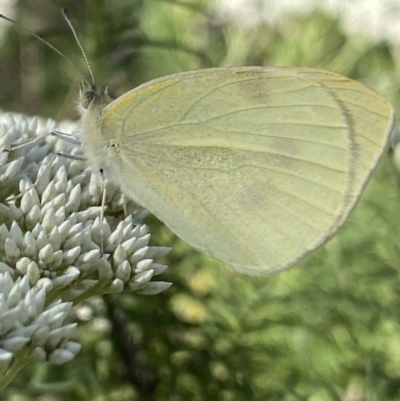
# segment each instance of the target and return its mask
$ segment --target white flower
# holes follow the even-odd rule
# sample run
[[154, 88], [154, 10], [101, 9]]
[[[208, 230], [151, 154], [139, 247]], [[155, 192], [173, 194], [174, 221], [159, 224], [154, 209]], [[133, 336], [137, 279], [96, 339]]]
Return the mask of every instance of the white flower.
[[[0, 266], [0, 388], [6, 384], [12, 372], [12, 358], [20, 358], [24, 361], [45, 360], [61, 363], [71, 360], [79, 349], [79, 345], [68, 340], [75, 324], [66, 324], [65, 320], [73, 301], [77, 303], [94, 295], [127, 291], [137, 291], [144, 294], [156, 294], [168, 288], [172, 284], [162, 281], [154, 281], [154, 277], [165, 271], [168, 267], [156, 262], [170, 251], [169, 247], [148, 247], [150, 236], [147, 226], [139, 224], [148, 212], [125, 198], [116, 186], [106, 182], [106, 204], [104, 221], [99, 219], [103, 185], [94, 172], [81, 161], [63, 157], [53, 157], [58, 152], [74, 155], [80, 155], [82, 149], [46, 134], [57, 129], [69, 133], [73, 132], [74, 124], [64, 123], [59, 127], [52, 121], [43, 122], [38, 119], [17, 115], [5, 117], [0, 116], [0, 198]], [[19, 141], [37, 140], [10, 152], [2, 151]], [[125, 218], [124, 209], [128, 212]]]
[[[90, 167], [86, 167], [84, 162], [63, 157], [54, 158], [54, 152], [76, 155], [81, 152], [80, 148], [49, 136], [11, 152], [2, 152], [0, 163], [0, 198], [6, 199], [21, 192], [23, 196], [0, 206], [0, 218], [3, 223], [0, 227], [0, 249], [3, 253], [0, 259], [0, 271], [9, 271], [14, 278], [27, 275], [31, 285], [40, 285], [44, 278], [46, 283], [48, 292], [61, 293], [64, 300], [73, 300], [89, 291], [92, 295], [124, 290], [138, 290], [145, 292], [152, 278], [164, 271], [167, 267], [154, 261], [168, 253], [170, 248], [148, 246], [150, 235], [146, 226], [139, 224], [147, 212], [132, 202], [125, 200], [118, 187], [107, 182], [106, 220], [100, 221], [100, 203], [103, 189], [102, 184]], [[0, 135], [0, 149], [6, 149], [18, 141], [24, 141], [44, 136], [57, 128], [52, 120], [40, 125], [38, 120], [18, 115], [8, 118], [2, 125]], [[154, 293], [154, 286], [160, 290], [168, 286], [162, 282], [158, 284], [153, 282], [150, 293]], [[61, 129], [65, 132], [72, 132], [73, 124], [64, 123]], [[123, 219], [124, 201], [129, 215]], [[100, 253], [103, 245], [105, 254]], [[37, 185], [32, 185], [39, 178]]]
[[[0, 273], [0, 389], [4, 387], [14, 376], [19, 369], [31, 362], [52, 360], [56, 353], [55, 363], [62, 363], [72, 359], [80, 350], [79, 344], [69, 340], [76, 324], [64, 324], [72, 306], [72, 302], [63, 302], [59, 300], [46, 306], [46, 289], [35, 286], [31, 286], [27, 275], [13, 280], [10, 273]], [[68, 355], [59, 352], [68, 349]]]

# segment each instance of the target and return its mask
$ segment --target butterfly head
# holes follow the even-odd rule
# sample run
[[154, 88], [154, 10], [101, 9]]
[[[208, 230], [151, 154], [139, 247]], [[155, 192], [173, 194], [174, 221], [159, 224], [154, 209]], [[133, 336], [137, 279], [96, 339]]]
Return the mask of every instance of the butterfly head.
[[81, 115], [82, 115], [91, 110], [98, 110], [101, 112], [107, 104], [109, 104], [112, 100], [108, 94], [108, 87], [99, 87], [86, 80], [83, 80], [80, 85], [78, 108]]

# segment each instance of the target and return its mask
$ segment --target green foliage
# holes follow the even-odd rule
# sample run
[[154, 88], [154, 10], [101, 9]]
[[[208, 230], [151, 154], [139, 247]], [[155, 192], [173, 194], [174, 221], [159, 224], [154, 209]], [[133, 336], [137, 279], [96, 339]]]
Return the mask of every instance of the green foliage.
[[[350, 400], [349, 391], [361, 393], [360, 400], [400, 400], [400, 351], [398, 340], [400, 332], [399, 233], [400, 200], [397, 180], [388, 156], [378, 171], [348, 223], [330, 243], [296, 268], [276, 276], [257, 278], [235, 275], [215, 261], [200, 254], [179, 241], [163, 226], [150, 218], [154, 244], [172, 246], [173, 250], [167, 260], [170, 270], [163, 278], [174, 282], [172, 289], [158, 296], [123, 296], [92, 301], [93, 317], [80, 325], [78, 336], [83, 348], [77, 359], [63, 366], [37, 365], [24, 371], [7, 391], [6, 400], [30, 400], [39, 395], [52, 394], [62, 400], [275, 400], [295, 401]], [[112, 93], [120, 94], [145, 81], [167, 74], [190, 69], [232, 65], [291, 65], [330, 69], [366, 83], [399, 106], [399, 80], [394, 58], [396, 50], [387, 45], [374, 46], [364, 38], [348, 38], [339, 29], [338, 22], [317, 11], [306, 17], [287, 16], [279, 28], [261, 25], [248, 28], [217, 18], [202, 0], [114, 0], [110, 2], [97, 0], [89, 2], [59, 1], [49, 5], [17, 2], [17, 19], [64, 52], [86, 70], [71, 34], [59, 15], [58, 7], [67, 6], [99, 82], [108, 82]], [[20, 36], [12, 26], [0, 52], [0, 66], [3, 76], [0, 99], [3, 109], [58, 118], [74, 117], [74, 100], [79, 74], [64, 60], [31, 37]]]

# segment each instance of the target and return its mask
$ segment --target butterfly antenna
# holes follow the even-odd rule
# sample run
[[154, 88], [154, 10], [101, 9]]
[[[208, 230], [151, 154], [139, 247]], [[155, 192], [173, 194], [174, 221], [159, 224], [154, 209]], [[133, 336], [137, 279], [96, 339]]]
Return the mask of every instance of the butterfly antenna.
[[68, 13], [67, 9], [62, 9], [62, 13], [65, 20], [69, 26], [74, 36], [76, 43], [77, 43], [84, 58], [94, 85], [95, 81], [94, 74], [87, 56], [81, 44], [76, 32], [70, 19], [68, 15]]
[[34, 33], [18, 22], [8, 17], [7, 17], [0, 13], [0, 18], [12, 23], [18, 27], [20, 29], [26, 32], [41, 42], [54, 51], [66, 60], [78, 70], [81, 75], [85, 75], [79, 67], [69, 58], [63, 53], [44, 39], [38, 35]]

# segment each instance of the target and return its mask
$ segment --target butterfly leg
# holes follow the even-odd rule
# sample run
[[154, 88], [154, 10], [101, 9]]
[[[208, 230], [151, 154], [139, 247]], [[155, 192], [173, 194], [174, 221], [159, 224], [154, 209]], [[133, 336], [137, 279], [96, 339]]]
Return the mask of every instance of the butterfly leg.
[[59, 132], [61, 131], [52, 131], [46, 134], [35, 138], [29, 139], [15, 143], [16, 144], [11, 144], [9, 148], [5, 149], [3, 149], [3, 152], [11, 152], [29, 145], [33, 144], [42, 140], [49, 136], [53, 136], [58, 138], [64, 141], [77, 145], [81, 145], [81, 143], [80, 139], [70, 134]]

